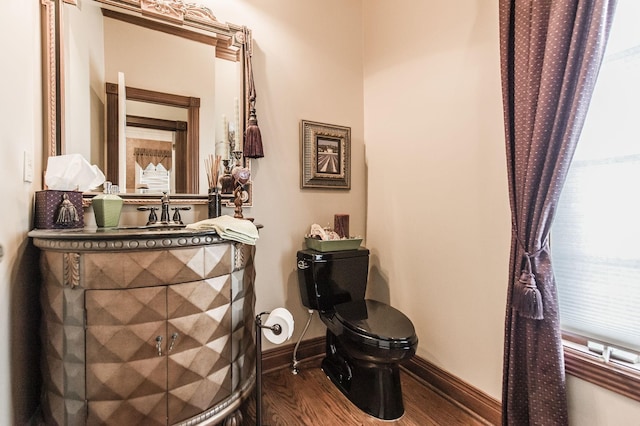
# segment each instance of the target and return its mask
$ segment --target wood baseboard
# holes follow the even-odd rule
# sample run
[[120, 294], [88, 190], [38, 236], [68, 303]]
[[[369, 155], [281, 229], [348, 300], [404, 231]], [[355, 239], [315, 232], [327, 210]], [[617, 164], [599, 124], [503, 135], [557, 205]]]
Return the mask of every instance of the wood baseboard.
[[485, 393], [418, 356], [415, 356], [403, 364], [403, 368], [417, 377], [433, 388], [445, 397], [462, 408], [474, 413], [493, 425], [500, 425], [502, 421], [501, 403]]
[[[415, 356], [401, 366], [408, 372], [424, 382], [453, 403], [468, 411], [473, 413], [493, 425], [500, 425], [502, 420], [501, 403], [483, 392], [418, 356]], [[262, 352], [262, 363], [263, 373], [264, 373], [292, 366], [292, 358], [295, 344], [290, 344], [267, 350]], [[303, 341], [300, 343], [296, 357], [298, 361], [308, 360], [312, 358], [323, 356], [325, 352], [325, 337], [323, 336]]]

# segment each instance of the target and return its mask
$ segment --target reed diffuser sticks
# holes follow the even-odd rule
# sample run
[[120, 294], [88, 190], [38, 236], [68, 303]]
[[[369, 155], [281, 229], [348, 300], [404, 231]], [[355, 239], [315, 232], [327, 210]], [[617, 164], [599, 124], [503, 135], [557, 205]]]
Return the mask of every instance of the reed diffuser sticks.
[[217, 155], [214, 160], [213, 154], [204, 159], [209, 187], [208, 200], [208, 217], [211, 218], [219, 217], [221, 214], [221, 197], [218, 188], [218, 183], [220, 172], [220, 166], [221, 156]]
[[211, 153], [205, 160], [205, 165], [209, 187], [210, 189], [217, 188], [218, 184], [219, 177], [220, 171], [220, 165], [221, 157], [219, 154], [214, 157]]

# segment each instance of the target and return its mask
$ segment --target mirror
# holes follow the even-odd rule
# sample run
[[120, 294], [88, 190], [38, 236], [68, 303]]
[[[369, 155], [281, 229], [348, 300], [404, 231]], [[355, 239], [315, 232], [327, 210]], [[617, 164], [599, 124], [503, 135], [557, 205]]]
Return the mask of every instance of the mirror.
[[[42, 0], [46, 92], [47, 96], [45, 161], [48, 156], [77, 152], [102, 169], [108, 179], [126, 190], [125, 202], [142, 202], [150, 191], [145, 181], [131, 179], [131, 173], [137, 179], [147, 171], [148, 159], [160, 170], [170, 169], [169, 176], [164, 177], [172, 193], [196, 203], [206, 203], [208, 186], [204, 160], [210, 155], [217, 154], [229, 159], [229, 164], [250, 167], [250, 161], [239, 155], [235, 135], [243, 135], [247, 108], [243, 49], [251, 45], [250, 32], [244, 27], [217, 21], [209, 9], [194, 4], [149, 0]], [[244, 205], [251, 205], [251, 185], [247, 185], [243, 194]], [[144, 155], [151, 153], [167, 152], [166, 145], [172, 159]], [[127, 156], [124, 145], [137, 154]], [[128, 146], [134, 139], [137, 147]], [[140, 145], [151, 139], [148, 146]]]

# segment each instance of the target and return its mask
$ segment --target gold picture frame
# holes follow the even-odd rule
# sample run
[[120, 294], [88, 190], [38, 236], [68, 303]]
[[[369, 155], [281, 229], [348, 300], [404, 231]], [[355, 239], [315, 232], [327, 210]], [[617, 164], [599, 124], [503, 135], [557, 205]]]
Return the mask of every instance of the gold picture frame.
[[351, 189], [351, 169], [350, 165], [351, 157], [351, 131], [350, 127], [322, 123], [301, 119], [301, 188]]

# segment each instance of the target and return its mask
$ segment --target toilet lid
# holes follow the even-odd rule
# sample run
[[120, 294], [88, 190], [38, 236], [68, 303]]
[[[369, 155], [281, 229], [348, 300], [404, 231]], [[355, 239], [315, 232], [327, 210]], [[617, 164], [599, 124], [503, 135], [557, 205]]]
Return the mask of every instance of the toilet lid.
[[335, 316], [342, 323], [344, 327], [359, 335], [363, 335], [369, 338], [386, 341], [390, 347], [398, 347], [411, 346], [417, 343], [417, 338], [413, 324], [408, 317], [398, 310], [386, 304], [373, 300], [364, 300], [360, 301], [346, 302], [335, 306]]

